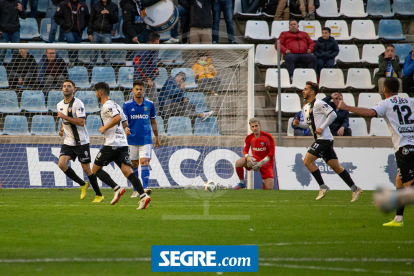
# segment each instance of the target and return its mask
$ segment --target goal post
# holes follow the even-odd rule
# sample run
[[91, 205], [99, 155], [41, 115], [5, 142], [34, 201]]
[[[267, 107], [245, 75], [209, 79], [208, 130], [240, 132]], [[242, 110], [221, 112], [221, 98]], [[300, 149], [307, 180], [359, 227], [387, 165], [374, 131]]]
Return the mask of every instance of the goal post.
[[[111, 98], [121, 106], [133, 97], [132, 84], [135, 79], [142, 79], [146, 86], [146, 97], [155, 103], [161, 145], [159, 149], [154, 149], [151, 164], [150, 187], [198, 187], [208, 180], [214, 180], [226, 187], [237, 184], [237, 175], [234, 169], [234, 160], [241, 155], [245, 137], [250, 131], [248, 120], [254, 116], [254, 45], [247, 44], [231, 45], [178, 44], [174, 45], [156, 44], [126, 44], [0, 43], [0, 52], [5, 58], [0, 70], [0, 183], [2, 188], [78, 187], [58, 169], [57, 163], [63, 139], [57, 135], [61, 122], [57, 116], [56, 104], [63, 99], [61, 84], [63, 79], [72, 79], [76, 85], [76, 97], [84, 102], [87, 115], [86, 124], [90, 137], [92, 162], [105, 141], [97, 131], [100, 121], [99, 117], [101, 105], [94, 97], [93, 84], [104, 80], [111, 86]], [[130, 186], [116, 166], [110, 165], [104, 168], [122, 186]], [[69, 164], [79, 176], [84, 174], [77, 159]], [[185, 72], [185, 88], [179, 84], [176, 76], [182, 76], [181, 72]], [[248, 188], [253, 189], [253, 178], [250, 171], [247, 175]], [[27, 53], [34, 57], [35, 63], [31, 62], [29, 56], [19, 53], [19, 49], [27, 49]], [[64, 72], [55, 73], [61, 59], [64, 63]], [[157, 62], [155, 73], [149, 62], [151, 58]], [[176, 100], [177, 97], [187, 98], [189, 103]], [[173, 96], [172, 89], [182, 96]]]

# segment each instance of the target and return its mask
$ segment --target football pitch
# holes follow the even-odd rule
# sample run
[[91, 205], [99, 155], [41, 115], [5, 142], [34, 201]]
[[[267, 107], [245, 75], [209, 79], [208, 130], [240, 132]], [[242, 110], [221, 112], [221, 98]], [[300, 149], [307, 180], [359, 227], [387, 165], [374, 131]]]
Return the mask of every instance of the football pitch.
[[[90, 188], [86, 199], [80, 201], [80, 189], [0, 189], [0, 275], [226, 275], [379, 275], [383, 274], [400, 275], [414, 275], [414, 209], [407, 206], [404, 219], [405, 226], [400, 228], [386, 228], [381, 224], [393, 218], [395, 214], [383, 215], [372, 204], [372, 192], [364, 192], [357, 203], [350, 203], [351, 191], [330, 191], [324, 199], [315, 202], [317, 191], [305, 191], [219, 190], [215, 193], [209, 193], [202, 190], [153, 190], [151, 206], [144, 210], [136, 210], [139, 200], [128, 197], [133, 192], [129, 189], [116, 206], [109, 205], [113, 195], [112, 190], [104, 189], [105, 202], [92, 204], [94, 193]], [[251, 244], [259, 246], [259, 273], [151, 273], [151, 245], [242, 245]]]

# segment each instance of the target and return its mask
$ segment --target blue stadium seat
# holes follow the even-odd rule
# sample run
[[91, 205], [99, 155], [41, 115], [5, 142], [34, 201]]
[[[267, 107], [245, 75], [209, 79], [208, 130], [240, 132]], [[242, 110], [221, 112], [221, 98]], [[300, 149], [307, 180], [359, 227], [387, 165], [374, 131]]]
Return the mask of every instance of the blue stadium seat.
[[407, 37], [403, 35], [403, 34], [401, 22], [397, 19], [394, 19], [390, 20], [380, 20], [378, 28], [378, 34], [379, 38], [380, 38], [388, 40], [403, 40]]
[[99, 115], [89, 115], [86, 120], [86, 124], [85, 124], [89, 135], [102, 135], [99, 131], [100, 125], [101, 127], [102, 123], [101, 119]]
[[[78, 53], [78, 61], [82, 62], [86, 64], [90, 64], [91, 63], [92, 53], [95, 51], [93, 50], [79, 50]], [[104, 62], [102, 58], [101, 51], [96, 52], [98, 53], [96, 64], [101, 64]], [[81, 42], [81, 44], [90, 44], [90, 42]]]
[[5, 67], [4, 66], [0, 66], [0, 88], [8, 88], [9, 86], [7, 75], [7, 72]]
[[25, 116], [7, 115], [5, 119], [3, 134], [12, 135], [30, 135], [29, 131], [28, 130], [28, 124], [27, 120]]
[[114, 101], [122, 108], [125, 101], [124, 95], [122, 91], [110, 91], [110, 98]]
[[[41, 22], [40, 29], [40, 38], [46, 42], [49, 42], [49, 36], [51, 25], [51, 19], [49, 18], [43, 18]], [[57, 29], [55, 40], [56, 41], [57, 41], [59, 36], [60, 26], [58, 26]]]
[[169, 118], [168, 122], [168, 126], [167, 135], [178, 136], [191, 136], [192, 134], [192, 127], [190, 119], [187, 117], [176, 117], [174, 116]]
[[127, 89], [131, 89], [133, 88], [134, 74], [134, 67], [122, 67], [119, 69], [118, 76], [118, 84], [122, 87], [123, 87]]
[[106, 82], [109, 86], [111, 88], [115, 88], [119, 86], [116, 82], [114, 69], [111, 67], [94, 67], [92, 73], [92, 82], [91, 80], [92, 85], [93, 85], [99, 82]]
[[197, 88], [198, 86], [198, 85], [195, 81], [194, 73], [192, 69], [190, 68], [175, 68], [171, 70], [171, 76], [173, 77], [180, 72], [184, 72], [186, 75], [186, 82], [185, 80], [186, 87], [184, 88], [189, 89]]
[[205, 112], [210, 110], [207, 107], [206, 101], [204, 93], [200, 92], [186, 92], [188, 93], [184, 93], [184, 96], [188, 98], [190, 102], [194, 104], [196, 108], [196, 113], [200, 113]]
[[391, 11], [391, 7], [390, 0], [368, 0], [367, 5], [367, 14], [370, 16], [380, 16], [385, 18], [394, 16], [394, 12]]
[[[35, 59], [36, 63], [39, 63], [41, 59], [45, 54], [46, 56], [46, 50], [44, 49], [28, 49], [28, 53], [32, 55]], [[43, 42], [35, 41], [37, 42], [29, 41], [29, 43], [46, 43], [42, 41]]]
[[158, 53], [158, 57], [164, 65], [181, 65], [185, 63], [185, 62], [182, 57], [182, 51], [180, 50], [160, 50]]
[[41, 113], [49, 111], [46, 107], [45, 103], [45, 99], [44, 95], [42, 91], [34, 90], [24, 90], [22, 94], [21, 104], [21, 108], [24, 110], [31, 112], [39, 112]]
[[165, 83], [168, 78], [168, 73], [166, 69], [164, 68], [158, 68], [159, 70], [159, 76], [155, 79], [154, 83], [156, 88], [161, 90]]
[[410, 44], [393, 44], [395, 48], [395, 55], [398, 55], [400, 60], [400, 63], [403, 64], [407, 55], [409, 55], [412, 50], [412, 45]]
[[[158, 135], [165, 135], [165, 131], [164, 122], [162, 118], [163, 117], [157, 116], [156, 118], [158, 133]], [[154, 136], [154, 134], [152, 130], [152, 127], [151, 130], [152, 136]]]
[[51, 1], [49, 0], [39, 0], [38, 3], [38, 12], [42, 13], [46, 13], [47, 8]]
[[37, 20], [33, 18], [29, 18], [23, 19], [19, 18], [20, 26], [20, 39], [26, 39], [26, 40], [40, 37]]
[[[89, 40], [87, 31], [88, 27], [86, 27], [83, 32], [82, 35], [82, 40], [90, 41]], [[91, 9], [88, 10], [91, 11]]]
[[32, 119], [31, 130], [31, 134], [34, 135], [56, 135], [56, 123], [54, 117], [52, 116], [35, 115]]
[[11, 62], [12, 58], [12, 51], [11, 49], [7, 49], [6, 54], [4, 61], [4, 63], [8, 64], [9, 63]]
[[[65, 62], [66, 63], [68, 64], [70, 61], [68, 53], [68, 50], [66, 49], [59, 49], [57, 50], [56, 51], [56, 55], [63, 59]], [[55, 42], [53, 43], [63, 44], [67, 42], [65, 42]]]
[[86, 113], [92, 113], [100, 111], [100, 108], [98, 104], [98, 100], [97, 99], [94, 91], [78, 91], [77, 93], [76, 91], [75, 97], [79, 98], [84, 104]]
[[18, 103], [17, 94], [13, 91], [0, 91], [0, 112], [3, 113], [17, 113], [21, 112], [21, 108], [19, 108]]
[[126, 60], [126, 50], [110, 50], [109, 53], [110, 62], [114, 64], [125, 64]]
[[87, 89], [91, 87], [91, 83], [89, 82], [89, 78], [87, 69], [85, 67], [81, 66], [75, 66], [72, 68], [67, 68], [68, 70], [69, 75], [69, 79], [75, 82], [75, 86], [78, 88], [83, 89]]
[[55, 113], [57, 113], [58, 112], [57, 108], [57, 104], [64, 99], [64, 97], [62, 91], [51, 90], [48, 94], [47, 104], [47, 108], [51, 111]]
[[406, 15], [414, 15], [414, 2], [411, 0], [394, 0], [393, 3], [393, 10], [395, 14]]
[[220, 136], [217, 119], [215, 117], [211, 117], [209, 118], [208, 118], [203, 122], [201, 118], [196, 118], [194, 129], [194, 135], [201, 136]]

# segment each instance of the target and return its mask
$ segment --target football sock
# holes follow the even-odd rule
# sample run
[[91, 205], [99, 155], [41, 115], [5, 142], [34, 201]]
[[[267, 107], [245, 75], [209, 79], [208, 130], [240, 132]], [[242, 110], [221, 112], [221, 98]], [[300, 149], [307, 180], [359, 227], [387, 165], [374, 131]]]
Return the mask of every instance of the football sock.
[[[133, 168], [133, 171], [135, 175], [139, 178], [139, 174], [138, 167], [137, 168]], [[133, 188], [134, 191], [137, 191], [135, 190], [137, 189]]]
[[150, 169], [148, 165], [146, 166], [141, 166], [141, 175], [143, 184], [143, 188], [146, 189], [148, 186], [150, 171]]
[[355, 184], [347, 171], [347, 170], [343, 169], [345, 170], [339, 174], [338, 174], [347, 185], [351, 188], [352, 192], [355, 192], [357, 190], [357, 186]]
[[[244, 168], [242, 167], [236, 167], [236, 171], [241, 183], [245, 184], [244, 183]], [[242, 181], [243, 179], [243, 183]]]
[[137, 190], [140, 195], [144, 193], [144, 190], [142, 186], [141, 182], [137, 176], [133, 173], [131, 173], [128, 177], [128, 179], [136, 190]]
[[107, 172], [106, 172], [101, 169], [99, 169], [95, 174], [100, 180], [109, 186], [113, 189], [114, 189], [118, 186], [112, 179]]
[[312, 174], [315, 179], [319, 185], [320, 187], [320, 189], [325, 189], [328, 187], [325, 185], [323, 180], [319, 169], [315, 170], [317, 171], [312, 172]]
[[[403, 219], [403, 215], [405, 207], [406, 206], [400, 206], [402, 207], [398, 207], [396, 211], [396, 215], [394, 219], [394, 220], [398, 221], [402, 221]], [[404, 189], [404, 187], [400, 187], [398, 188], [397, 189], [397, 190]]]
[[97, 196], [102, 196], [101, 192], [100, 191], [99, 185], [98, 184], [96, 175], [92, 174], [89, 176], [88, 177], [89, 181], [91, 184], [91, 185]]
[[69, 168], [64, 172], [66, 175], [67, 176], [71, 179], [77, 183], [81, 186], [83, 186], [85, 185], [85, 181], [80, 178], [71, 167], [67, 167]]

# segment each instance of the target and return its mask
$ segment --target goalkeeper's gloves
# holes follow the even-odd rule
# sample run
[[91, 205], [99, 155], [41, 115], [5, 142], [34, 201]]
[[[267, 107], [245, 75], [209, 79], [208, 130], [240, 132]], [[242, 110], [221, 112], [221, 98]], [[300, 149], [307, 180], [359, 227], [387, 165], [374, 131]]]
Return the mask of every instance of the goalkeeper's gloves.
[[256, 163], [252, 168], [253, 170], [257, 172], [258, 171], [259, 171], [261, 167], [269, 161], [269, 157], [265, 157], [262, 161]]
[[255, 158], [250, 156], [250, 155], [247, 154], [246, 159], [247, 157], [247, 165], [250, 169], [252, 167], [257, 163]]

